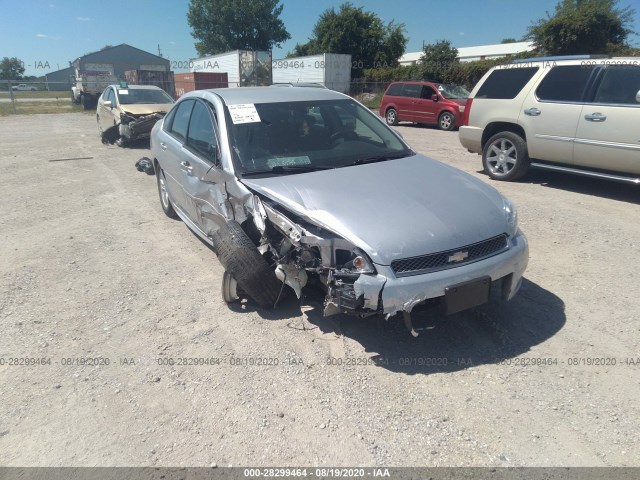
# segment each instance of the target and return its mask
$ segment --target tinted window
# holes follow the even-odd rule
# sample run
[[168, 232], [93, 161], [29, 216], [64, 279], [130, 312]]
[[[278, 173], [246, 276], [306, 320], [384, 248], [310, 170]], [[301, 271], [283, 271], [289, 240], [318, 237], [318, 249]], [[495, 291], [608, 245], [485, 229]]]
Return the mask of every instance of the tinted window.
[[206, 106], [200, 102], [196, 102], [191, 115], [187, 139], [187, 145], [204, 158], [209, 160], [215, 163], [215, 157], [213, 149], [216, 145], [216, 141], [211, 116]]
[[514, 99], [522, 89], [538, 70], [538, 67], [524, 67], [520, 68], [497, 69], [493, 71], [480, 88], [474, 98], [501, 99]]
[[409, 97], [416, 98], [420, 98], [421, 91], [422, 89], [422, 85], [418, 84], [405, 84], [403, 90], [404, 96]]
[[628, 104], [639, 105], [635, 97], [640, 89], [640, 67], [631, 65], [622, 65], [618, 66], [611, 66], [607, 67], [593, 102], [601, 103]]
[[402, 95], [402, 84], [392, 84], [388, 89], [385, 95], [400, 96]]
[[571, 66], [564, 66], [554, 67], [544, 78], [537, 89], [536, 94], [540, 100], [572, 102], [579, 102], [583, 100], [585, 88], [592, 73], [595, 67], [576, 65]]
[[173, 117], [171, 124], [168, 129], [174, 136], [182, 140], [186, 138], [190, 115], [193, 107], [193, 101], [189, 100], [181, 103], [177, 108], [176, 112]]
[[433, 94], [434, 96], [436, 93], [435, 89], [429, 86], [424, 86], [422, 87], [421, 98], [424, 99], [431, 99]]

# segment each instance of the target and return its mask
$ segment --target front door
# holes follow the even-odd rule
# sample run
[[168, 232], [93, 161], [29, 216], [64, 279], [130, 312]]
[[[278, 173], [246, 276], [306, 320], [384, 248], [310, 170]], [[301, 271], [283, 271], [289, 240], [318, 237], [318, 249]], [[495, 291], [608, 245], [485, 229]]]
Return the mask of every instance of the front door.
[[433, 124], [437, 122], [437, 118], [438, 102], [432, 101], [433, 95], [437, 95], [435, 89], [427, 85], [423, 85], [421, 92], [420, 97], [415, 100], [414, 108], [415, 122], [420, 123]]
[[203, 100], [196, 100], [191, 116], [186, 141], [182, 148], [180, 165], [182, 186], [184, 191], [184, 208], [187, 215], [205, 235], [209, 236], [232, 216], [227, 198], [224, 177], [218, 158], [219, 144], [217, 139], [215, 118], [212, 110]]

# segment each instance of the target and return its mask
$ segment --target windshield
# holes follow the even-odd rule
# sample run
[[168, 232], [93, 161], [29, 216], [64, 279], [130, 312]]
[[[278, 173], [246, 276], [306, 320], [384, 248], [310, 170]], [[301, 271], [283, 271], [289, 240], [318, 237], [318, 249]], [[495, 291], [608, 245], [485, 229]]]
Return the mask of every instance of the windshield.
[[[227, 108], [230, 141], [242, 174], [281, 174], [341, 167], [410, 156], [414, 153], [387, 127], [368, 110], [351, 99], [338, 100], [255, 104], [242, 107], [251, 109], [255, 106], [257, 117], [253, 114], [249, 119], [235, 116], [235, 124]], [[231, 106], [235, 113], [238, 106]]]
[[465, 99], [469, 97], [469, 93], [464, 87], [456, 85], [442, 85], [442, 84], [438, 87], [440, 92], [445, 98], [450, 99]]
[[159, 89], [125, 88], [117, 88], [119, 103], [124, 105], [131, 104], [166, 104], [174, 102], [172, 98], [163, 91]]

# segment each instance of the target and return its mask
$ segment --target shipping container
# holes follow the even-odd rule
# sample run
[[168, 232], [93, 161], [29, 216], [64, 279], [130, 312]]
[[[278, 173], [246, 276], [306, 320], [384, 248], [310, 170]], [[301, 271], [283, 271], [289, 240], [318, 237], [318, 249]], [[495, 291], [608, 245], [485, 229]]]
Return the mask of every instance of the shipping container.
[[269, 85], [272, 83], [271, 64], [272, 57], [270, 51], [260, 51], [236, 50], [230, 52], [196, 59], [191, 62], [192, 67], [191, 72], [202, 72], [227, 73], [228, 77], [228, 87], [235, 87]]
[[228, 73], [219, 73], [198, 71], [200, 72], [182, 73], [177, 73], [174, 75], [175, 89], [175, 98], [177, 99], [185, 93], [197, 90], [220, 88], [224, 88], [228, 87]]
[[348, 93], [350, 88], [352, 63], [350, 54], [332, 54], [326, 53], [310, 56], [278, 59], [272, 62], [273, 83], [316, 83], [321, 84], [330, 89], [344, 93]]
[[125, 72], [125, 79], [128, 84], [135, 85], [154, 85], [162, 89], [169, 94], [172, 94], [174, 90], [174, 76], [173, 72], [156, 70], [130, 70]]

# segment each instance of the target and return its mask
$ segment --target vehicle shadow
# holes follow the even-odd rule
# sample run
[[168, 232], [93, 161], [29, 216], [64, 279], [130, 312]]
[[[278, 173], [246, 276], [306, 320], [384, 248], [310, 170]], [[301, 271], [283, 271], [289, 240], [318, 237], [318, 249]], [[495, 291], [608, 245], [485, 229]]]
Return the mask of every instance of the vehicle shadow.
[[636, 204], [640, 203], [640, 185], [636, 185], [621, 183], [599, 179], [546, 170], [540, 170], [532, 168], [522, 180], [522, 182], [537, 184], [549, 188], [570, 191], [576, 193], [607, 198], [613, 200]]
[[[291, 319], [291, 327], [313, 335], [313, 329], [319, 329], [321, 333], [347, 337], [361, 344], [367, 353], [363, 358], [348, 360], [372, 364], [390, 371], [409, 375], [451, 372], [510, 359], [526, 354], [533, 347], [545, 341], [562, 329], [566, 321], [563, 301], [555, 295], [527, 279], [523, 279], [522, 289], [511, 302], [502, 302], [493, 291], [490, 303], [474, 309], [449, 316], [443, 314], [439, 305], [431, 305], [414, 309], [412, 316], [414, 326], [421, 334], [414, 339], [404, 325], [401, 314], [386, 321], [379, 317], [359, 318], [341, 315], [326, 318], [322, 316], [322, 298], [315, 295], [305, 298], [300, 303], [293, 295], [275, 310], [261, 310], [247, 304], [236, 311], [254, 311], [263, 318], [274, 320]], [[347, 359], [333, 359], [338, 363]]]

